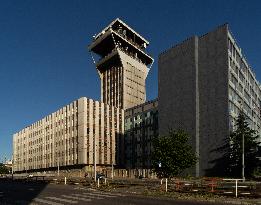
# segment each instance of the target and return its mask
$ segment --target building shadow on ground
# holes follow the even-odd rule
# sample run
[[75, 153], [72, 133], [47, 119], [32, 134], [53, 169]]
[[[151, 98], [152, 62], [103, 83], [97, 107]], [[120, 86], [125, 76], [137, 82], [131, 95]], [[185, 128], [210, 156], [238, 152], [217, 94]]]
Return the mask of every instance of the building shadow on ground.
[[27, 205], [32, 203], [35, 198], [45, 189], [48, 184], [48, 182], [42, 180], [40, 181], [36, 181], [24, 179], [16, 179], [12, 180], [12, 178], [0, 178], [0, 204], [3, 205]]

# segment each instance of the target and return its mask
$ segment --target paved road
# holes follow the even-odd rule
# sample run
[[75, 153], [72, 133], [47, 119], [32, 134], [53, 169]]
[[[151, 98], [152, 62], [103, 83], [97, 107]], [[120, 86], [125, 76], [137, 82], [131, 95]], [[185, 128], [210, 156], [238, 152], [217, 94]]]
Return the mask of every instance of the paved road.
[[[69, 185], [39, 184], [35, 183], [1, 182], [0, 180], [0, 204], [3, 205], [43, 205], [70, 205], [74, 204], [83, 205], [123, 205], [142, 205], [140, 204], [149, 205], [183, 205], [212, 204], [214, 203], [191, 202], [166, 199], [161, 199], [139, 196], [127, 194], [103, 192], [83, 187]], [[214, 205], [218, 205], [217, 203]]]

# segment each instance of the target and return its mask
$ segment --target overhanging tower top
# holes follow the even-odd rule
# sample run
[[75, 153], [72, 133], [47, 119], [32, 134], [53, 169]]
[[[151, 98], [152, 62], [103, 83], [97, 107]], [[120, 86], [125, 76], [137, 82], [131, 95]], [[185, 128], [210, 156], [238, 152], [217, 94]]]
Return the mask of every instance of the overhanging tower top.
[[98, 34], [94, 36], [92, 41], [88, 48], [92, 55], [95, 64], [101, 80], [101, 101], [111, 105], [125, 109], [144, 103], [146, 99], [145, 81], [149, 71], [148, 66], [153, 64], [153, 59], [145, 50], [149, 44], [149, 42], [139, 34], [118, 18], [117, 18], [106, 27]]
[[110, 23], [107, 27], [103, 29], [103, 31], [96, 35], [96, 39], [97, 38], [101, 35], [102, 35], [102, 33], [107, 31], [110, 27], [113, 28], [117, 28], [119, 25], [123, 27], [127, 30], [128, 30], [133, 33], [139, 38], [147, 45], [149, 45], [149, 42], [139, 34], [126, 24], [121, 20], [118, 18], [115, 19], [115, 20]]
[[153, 59], [150, 55], [145, 52], [145, 50], [149, 44], [149, 42], [139, 34], [131, 28], [128, 25], [118, 18], [113, 21], [99, 33], [97, 35], [93, 36], [93, 41], [88, 47], [89, 50], [103, 57], [105, 56], [113, 50], [116, 46], [120, 48], [127, 49], [128, 49], [129, 53], [135, 54], [135, 52], [137, 56], [144, 64], [148, 65], [152, 63]]

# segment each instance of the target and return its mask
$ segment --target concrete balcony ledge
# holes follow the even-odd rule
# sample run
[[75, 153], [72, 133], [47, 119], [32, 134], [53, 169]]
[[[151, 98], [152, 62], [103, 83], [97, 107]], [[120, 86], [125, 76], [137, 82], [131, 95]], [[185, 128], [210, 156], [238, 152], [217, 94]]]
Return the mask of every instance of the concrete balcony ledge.
[[114, 56], [118, 53], [117, 49], [116, 48], [112, 50], [111, 53], [110, 53], [103, 58], [99, 60], [96, 64], [97, 68], [99, 66]]

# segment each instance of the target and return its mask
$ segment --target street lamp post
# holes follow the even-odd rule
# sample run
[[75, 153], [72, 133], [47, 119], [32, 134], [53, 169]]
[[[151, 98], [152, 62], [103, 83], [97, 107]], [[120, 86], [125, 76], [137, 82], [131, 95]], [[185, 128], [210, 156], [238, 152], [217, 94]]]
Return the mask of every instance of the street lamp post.
[[12, 168], [11, 166], [12, 169], [11, 172], [13, 176], [14, 166], [13, 168], [14, 164], [13, 154], [12, 157], [12, 161], [11, 159], [12, 164]]
[[13, 177], [14, 167], [14, 158], [12, 154], [12, 179], [13, 181]]
[[96, 183], [97, 172], [96, 174], [97, 171], [96, 168], [96, 137], [94, 134], [94, 179]]
[[[245, 148], [244, 137], [244, 133], [242, 133], [242, 178], [244, 182], [245, 180], [245, 155], [244, 157], [245, 153]], [[242, 114], [244, 114], [243, 109], [243, 105], [241, 101], [239, 101], [241, 109]]]
[[112, 156], [111, 161], [111, 179], [115, 178], [114, 177], [114, 163], [116, 159], [113, 157], [113, 151], [112, 142], [111, 145], [109, 149], [111, 153]]
[[242, 178], [244, 182], [245, 180], [245, 172], [244, 174], [245, 168], [245, 161], [244, 163], [245, 159], [245, 155], [244, 157], [245, 153], [244, 154], [245, 150], [244, 137], [244, 133], [242, 133]]
[[58, 156], [58, 171], [57, 169], [58, 173], [58, 177], [59, 175], [60, 168], [59, 165], [60, 167], [59, 163], [60, 164], [59, 160], [60, 156]]
[[114, 170], [113, 161], [112, 164], [112, 170], [111, 177], [113, 180], [114, 174]]

